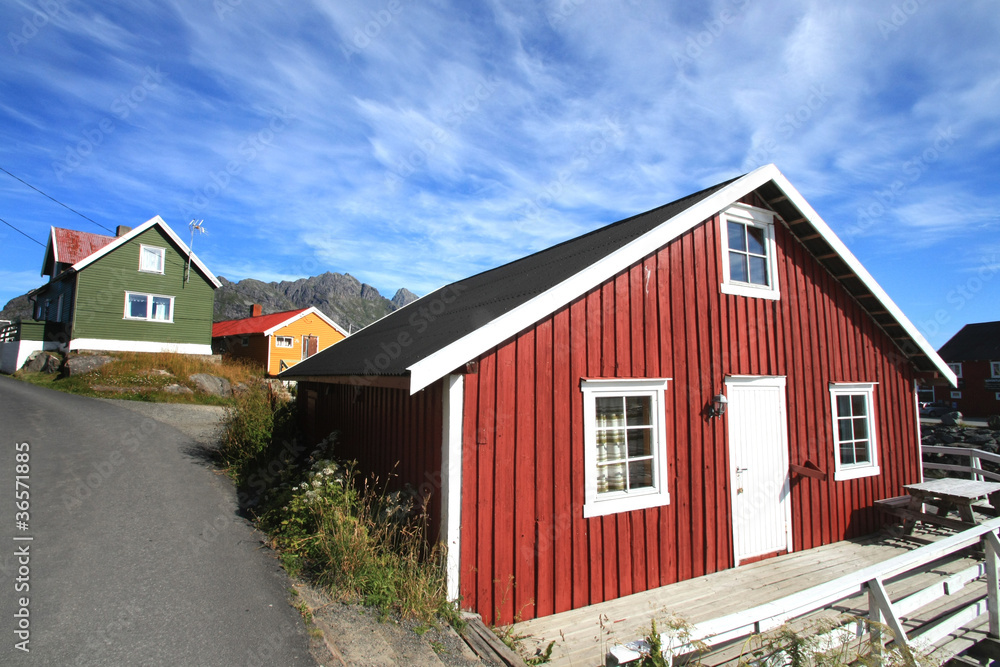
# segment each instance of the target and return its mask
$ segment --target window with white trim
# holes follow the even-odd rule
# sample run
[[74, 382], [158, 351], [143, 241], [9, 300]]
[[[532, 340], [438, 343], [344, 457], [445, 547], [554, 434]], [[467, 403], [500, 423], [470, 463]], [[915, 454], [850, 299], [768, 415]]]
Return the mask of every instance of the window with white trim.
[[834, 479], [839, 481], [877, 475], [881, 472], [877, 460], [877, 447], [874, 424], [873, 405], [874, 382], [844, 384], [830, 384], [835, 452], [835, 470]]
[[720, 217], [721, 225], [723, 282], [720, 288], [723, 293], [753, 297], [776, 299], [780, 298], [774, 236], [774, 212], [742, 204], [736, 204], [723, 211]]
[[126, 292], [124, 319], [166, 322], [173, 322], [173, 307], [174, 297], [133, 292]]
[[139, 271], [163, 274], [165, 263], [165, 248], [144, 245], [140, 244], [140, 258]]
[[948, 365], [950, 369], [954, 372], [957, 378], [963, 378], [962, 371], [962, 363], [949, 363]]
[[665, 426], [665, 393], [670, 379], [612, 380], [584, 380], [581, 384], [584, 402], [585, 474], [585, 492], [584, 517], [590, 517], [665, 505], [669, 503]]
[[1000, 361], [990, 361], [991, 375], [992, 378], [1000, 378]]
[[285, 336], [276, 336], [275, 343], [276, 347], [285, 348], [292, 348], [294, 344], [294, 338]]
[[953, 399], [961, 399], [962, 397], [962, 392], [960, 391], [954, 391], [954, 390], [950, 392], [950, 398]]

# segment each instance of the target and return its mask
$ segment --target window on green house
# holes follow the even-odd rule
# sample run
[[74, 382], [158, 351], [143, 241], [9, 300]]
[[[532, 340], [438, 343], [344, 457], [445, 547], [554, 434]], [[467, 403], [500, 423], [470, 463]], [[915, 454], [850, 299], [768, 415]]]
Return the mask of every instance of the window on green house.
[[134, 319], [151, 321], [172, 322], [174, 297], [139, 293], [126, 292], [126, 300], [125, 319]]

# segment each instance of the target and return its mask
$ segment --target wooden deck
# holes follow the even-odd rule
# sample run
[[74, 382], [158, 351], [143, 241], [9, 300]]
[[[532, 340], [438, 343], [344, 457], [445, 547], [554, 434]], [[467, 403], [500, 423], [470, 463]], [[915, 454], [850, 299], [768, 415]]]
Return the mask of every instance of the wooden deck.
[[[661, 632], [672, 615], [691, 625], [770, 602], [886, 560], [954, 533], [945, 529], [917, 529], [912, 538], [884, 535], [842, 542], [785, 555], [598, 604], [516, 624], [513, 632], [524, 637], [522, 653], [526, 655], [555, 642], [550, 665], [559, 666], [589, 667], [603, 665], [608, 647], [642, 638], [650, 633], [651, 622], [655, 619]], [[886, 587], [892, 598], [899, 598], [968, 568], [978, 561], [959, 557], [932, 563], [902, 581], [887, 582]], [[986, 596], [985, 582], [975, 581], [963, 586], [953, 586], [955, 592], [939, 605], [923, 610], [905, 622], [908, 631], [947, 612], [948, 605], [957, 601]], [[949, 638], [939, 644], [934, 656], [943, 661], [985, 637], [984, 616], [966, 626], [979, 628]], [[846, 613], [862, 616], [868, 613], [867, 596], [859, 595], [824, 611], [813, 614], [804, 621]], [[703, 665], [720, 664], [739, 655], [738, 647], [702, 657]]]

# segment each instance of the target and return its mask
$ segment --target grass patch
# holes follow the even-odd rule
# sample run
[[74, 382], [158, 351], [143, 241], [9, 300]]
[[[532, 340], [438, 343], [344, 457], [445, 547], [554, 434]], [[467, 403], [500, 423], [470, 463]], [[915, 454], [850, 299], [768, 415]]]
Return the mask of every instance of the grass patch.
[[[197, 392], [195, 384], [188, 379], [191, 374], [204, 373], [225, 378], [234, 386], [241, 384], [246, 385], [260, 379], [263, 373], [261, 369], [238, 360], [226, 360], [216, 364], [207, 356], [166, 353], [106, 352], [101, 354], [114, 358], [112, 362], [89, 373], [66, 377], [45, 373], [34, 373], [18, 370], [14, 377], [33, 384], [69, 393], [94, 397], [113, 398], [153, 402], [220, 405], [231, 405], [232, 399]], [[173, 383], [191, 389], [194, 393], [170, 393], [164, 389]]]
[[363, 603], [377, 609], [380, 616], [396, 613], [431, 625], [441, 621], [461, 626], [456, 607], [447, 601], [443, 549], [427, 541], [427, 503], [408, 490], [390, 491], [386, 482], [360, 476], [352, 463], [337, 460], [335, 433], [308, 452], [295, 438], [294, 404], [279, 402], [261, 386], [253, 384], [238, 397], [226, 417], [221, 456], [239, 486], [260, 528], [269, 535], [271, 544], [279, 551], [282, 562], [289, 574], [302, 576], [330, 590], [340, 600]]
[[387, 485], [372, 478], [363, 479], [350, 463], [345, 464], [331, 459], [332, 440], [327, 440], [314, 452], [297, 475], [268, 492], [260, 509], [260, 524], [294, 570], [311, 575], [317, 582], [345, 599], [375, 607], [384, 615], [391, 611], [429, 623], [439, 618], [452, 623], [458, 619], [455, 609], [447, 600], [444, 576], [442, 548], [427, 544], [426, 505], [413, 493], [405, 491], [387, 492]]

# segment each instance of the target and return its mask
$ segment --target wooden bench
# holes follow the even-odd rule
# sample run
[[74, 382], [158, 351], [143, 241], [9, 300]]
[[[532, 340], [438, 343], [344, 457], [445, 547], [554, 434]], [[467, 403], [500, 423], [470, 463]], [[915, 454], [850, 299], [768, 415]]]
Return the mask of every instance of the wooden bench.
[[919, 521], [953, 529], [959, 531], [965, 530], [973, 526], [974, 524], [940, 515], [937, 507], [927, 504], [931, 512], [914, 510], [910, 507], [912, 498], [909, 494], [875, 501], [874, 506], [878, 509], [888, 514], [899, 518], [904, 521]]

